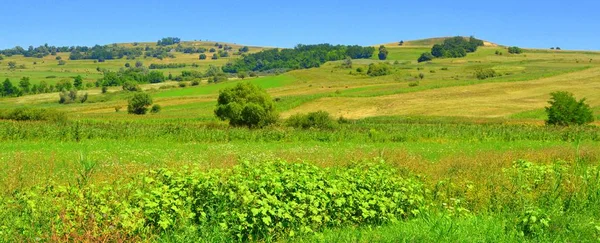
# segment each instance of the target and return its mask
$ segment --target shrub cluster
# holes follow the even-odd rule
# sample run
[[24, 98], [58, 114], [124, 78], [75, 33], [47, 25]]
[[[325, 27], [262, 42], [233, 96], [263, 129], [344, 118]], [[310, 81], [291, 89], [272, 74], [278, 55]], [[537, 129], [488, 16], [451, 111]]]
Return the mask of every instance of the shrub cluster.
[[489, 68], [487, 69], [477, 69], [475, 72], [475, 77], [480, 80], [483, 80], [488, 78], [492, 78], [500, 75], [493, 69]]
[[115, 241], [126, 239], [130, 240], [148, 233], [157, 234], [193, 225], [203, 233], [219, 231], [231, 239], [242, 241], [269, 239], [319, 231], [327, 227], [340, 227], [354, 225], [377, 225], [402, 220], [420, 214], [426, 204], [422, 182], [401, 177], [393, 167], [377, 162], [358, 163], [345, 167], [324, 169], [312, 165], [281, 162], [267, 162], [254, 165], [246, 163], [227, 171], [220, 171], [176, 173], [165, 170], [152, 171], [127, 184], [118, 181], [102, 187], [83, 184], [68, 186], [58, 186], [51, 183], [23, 192], [18, 192], [9, 198], [0, 198], [0, 216], [12, 218], [2, 233], [26, 239], [36, 238], [46, 241], [53, 237], [67, 241]]
[[385, 63], [371, 63], [369, 66], [367, 73], [370, 76], [374, 76], [372, 77], [378, 76], [382, 76], [386, 75], [391, 74], [391, 67], [389, 64]]
[[25, 107], [17, 108], [3, 112], [0, 112], [0, 119], [8, 120], [25, 121], [42, 121], [63, 122], [67, 120], [66, 114], [53, 109], [45, 109]]
[[292, 127], [297, 128], [308, 129], [312, 128], [317, 129], [332, 129], [336, 127], [337, 123], [333, 120], [328, 112], [324, 111], [319, 111], [315, 112], [311, 112], [306, 114], [297, 114], [293, 115], [286, 120], [286, 125]]

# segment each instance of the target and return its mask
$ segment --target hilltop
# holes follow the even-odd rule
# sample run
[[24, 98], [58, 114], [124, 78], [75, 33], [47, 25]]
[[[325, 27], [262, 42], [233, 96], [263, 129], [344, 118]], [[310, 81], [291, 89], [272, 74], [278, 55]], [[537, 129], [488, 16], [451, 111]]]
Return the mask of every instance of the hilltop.
[[[436, 44], [441, 44], [446, 40], [451, 38], [453, 37], [435, 37], [431, 38], [422, 39], [414, 40], [400, 40], [396, 42], [392, 42], [376, 45], [375, 46], [383, 45], [387, 47], [430, 47]], [[489, 47], [496, 47], [501, 45], [499, 45], [489, 41], [483, 40], [484, 42], [484, 46]], [[400, 41], [404, 41], [402, 45], [399, 45]], [[465, 37], [463, 38], [467, 39], [470, 37]]]

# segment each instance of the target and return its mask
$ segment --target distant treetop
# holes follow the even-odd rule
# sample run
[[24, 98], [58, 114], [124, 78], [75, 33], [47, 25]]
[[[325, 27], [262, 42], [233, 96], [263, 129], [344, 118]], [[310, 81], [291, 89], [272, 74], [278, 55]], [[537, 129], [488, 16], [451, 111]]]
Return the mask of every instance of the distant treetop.
[[166, 37], [159, 40], [158, 39], [157, 45], [162, 46], [166, 46], [180, 43], [181, 41], [181, 39], [177, 37]]

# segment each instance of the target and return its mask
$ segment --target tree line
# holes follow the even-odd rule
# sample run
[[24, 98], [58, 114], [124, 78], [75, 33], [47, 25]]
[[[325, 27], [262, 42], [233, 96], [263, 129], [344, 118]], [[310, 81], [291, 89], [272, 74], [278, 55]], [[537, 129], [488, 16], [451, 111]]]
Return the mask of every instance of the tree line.
[[317, 45], [298, 45], [292, 49], [278, 49], [264, 50], [258, 53], [244, 54], [241, 58], [228, 63], [223, 67], [223, 71], [229, 73], [235, 73], [243, 71], [264, 71], [276, 69], [304, 69], [318, 67], [325, 62], [330, 61], [342, 60], [348, 57], [355, 59], [366, 58], [370, 58], [376, 50], [372, 47], [351, 46], [324, 44], [319, 44]]
[[82, 90], [86, 88], [90, 88], [91, 83], [88, 83], [88, 85], [84, 85], [82, 76], [78, 75], [71, 80], [67, 79], [64, 79], [58, 82], [54, 85], [50, 85], [45, 81], [41, 81], [37, 84], [31, 84], [31, 81], [29, 77], [22, 77], [15, 85], [9, 78], [5, 79], [0, 86], [0, 97], [17, 97], [29, 94], [36, 94], [56, 92], [63, 92], [73, 90]]
[[424, 53], [419, 57], [418, 61], [420, 62], [432, 60], [434, 58], [456, 58], [465, 57], [468, 53], [475, 52], [479, 46], [483, 46], [484, 45], [483, 41], [471, 36], [468, 40], [460, 36], [455, 37], [444, 40], [443, 44], [435, 44], [432, 48], [430, 53]]

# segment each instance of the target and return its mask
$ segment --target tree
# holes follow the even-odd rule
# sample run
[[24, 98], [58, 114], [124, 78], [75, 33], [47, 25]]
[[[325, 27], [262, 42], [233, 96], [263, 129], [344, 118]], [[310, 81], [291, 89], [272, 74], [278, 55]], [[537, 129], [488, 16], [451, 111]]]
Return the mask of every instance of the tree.
[[243, 71], [239, 71], [241, 72], [238, 72], [237, 77], [241, 79], [245, 79], [247, 77], [247, 73]]
[[130, 63], [125, 63], [125, 65], [123, 65], [127, 68], [130, 68], [131, 67]]
[[557, 92], [551, 93], [551, 98], [548, 102], [551, 106], [544, 108], [548, 116], [548, 120], [546, 120], [546, 125], [558, 125], [562, 126], [581, 125], [592, 122], [595, 120], [591, 109], [589, 105], [585, 103], [585, 98], [577, 101], [571, 92], [559, 91]]
[[77, 89], [79, 90], [83, 88], [83, 77], [82, 79], [81, 75], [79, 75], [75, 77], [73, 82], [73, 86]]
[[12, 96], [15, 92], [15, 88], [12, 83], [8, 78], [6, 78], [1, 88], [2, 88], [1, 92], [2, 96]]
[[352, 61], [353, 60], [349, 57], [346, 57], [346, 58], [341, 65], [342, 69], [343, 68], [351, 69], [353, 64]]
[[429, 61], [433, 60], [434, 56], [430, 53], [425, 53], [421, 54], [421, 55], [418, 60], [419, 64], [421, 62]]
[[215, 115], [222, 120], [228, 120], [230, 125], [235, 126], [245, 126], [252, 128], [263, 127], [276, 122], [279, 116], [277, 112], [273, 101], [266, 91], [248, 82], [238, 83], [235, 87], [225, 89], [220, 91], [217, 104], [215, 111]]
[[153, 105], [150, 111], [152, 113], [159, 113], [161, 111], [162, 107], [160, 105], [156, 104], [154, 105]]
[[57, 56], [56, 55], [55, 60], [62, 60], [62, 57], [61, 56]]
[[64, 60], [59, 60], [58, 63], [58, 65], [62, 65], [61, 66], [66, 64], [66, 61]]
[[515, 46], [511, 47], [509, 47], [508, 50], [509, 53], [512, 54], [520, 54], [524, 51], [520, 48]]
[[128, 102], [128, 112], [129, 114], [133, 114], [142, 115], [147, 113], [148, 109], [148, 107], [152, 105], [152, 99], [149, 94], [145, 93], [136, 93]]
[[247, 46], [245, 46], [239, 49], [240, 54], [241, 53], [244, 53], [249, 51], [249, 47]]
[[399, 43], [399, 46], [403, 46], [404, 42], [402, 39]]
[[29, 93], [30, 91], [30, 78], [28, 77], [24, 77], [20, 79], [19, 85], [20, 89], [25, 93]]
[[218, 59], [218, 55], [216, 53], [214, 54], [213, 54], [212, 58], [213, 60], [217, 60]]
[[388, 55], [388, 52], [385, 46], [383, 45], [382, 44], [379, 48], [379, 51], [378, 56], [379, 60], [386, 60]]
[[213, 53], [216, 52], [216, 49], [214, 48], [210, 48], [209, 51], [209, 52]]
[[207, 55], [203, 53], [199, 55], [199, 59], [201, 60], [205, 60], [207, 57]]
[[136, 61], [135, 66], [136, 68], [140, 68], [143, 67], [143, 63], [140, 61]]
[[434, 57], [436, 57], [440, 58], [445, 56], [445, 52], [443, 46], [439, 44], [435, 44], [432, 48], [431, 53]]

